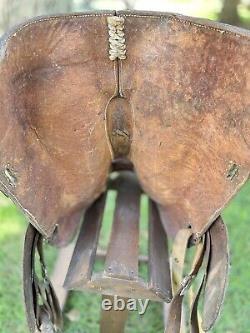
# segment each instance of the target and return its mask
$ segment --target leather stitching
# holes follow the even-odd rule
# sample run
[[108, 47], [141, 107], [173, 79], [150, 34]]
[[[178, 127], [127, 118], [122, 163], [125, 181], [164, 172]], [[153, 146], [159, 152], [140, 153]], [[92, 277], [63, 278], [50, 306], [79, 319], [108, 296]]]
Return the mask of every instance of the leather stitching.
[[153, 18], [160, 19], [164, 18], [170, 21], [174, 21], [202, 28], [206, 30], [210, 30], [225, 34], [227, 34], [235, 36], [240, 36], [238, 37], [249, 39], [250, 37], [249, 35], [249, 38], [246, 36], [229, 31], [214, 27], [208, 26], [190, 21], [191, 20], [183, 19], [183, 20], [174, 16], [158, 15], [142, 15], [124, 14], [122, 15], [121, 13], [121, 16], [129, 17], [144, 18]]

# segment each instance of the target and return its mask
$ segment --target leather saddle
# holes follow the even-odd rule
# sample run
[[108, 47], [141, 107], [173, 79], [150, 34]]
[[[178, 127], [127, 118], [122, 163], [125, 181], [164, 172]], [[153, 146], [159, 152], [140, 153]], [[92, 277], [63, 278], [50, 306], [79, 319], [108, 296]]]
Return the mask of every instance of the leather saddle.
[[172, 238], [177, 237], [180, 231], [189, 229], [193, 244], [199, 243], [219, 217], [222, 210], [248, 179], [250, 171], [250, 33], [245, 30], [209, 21], [172, 14], [152, 12], [108, 11], [104, 12], [40, 17], [25, 23], [3, 36], [0, 42], [0, 190], [22, 209], [29, 221], [42, 236], [58, 246], [67, 244], [73, 237], [83, 214], [106, 189], [109, 175], [111, 171], [130, 170], [135, 173], [143, 190], [157, 205], [165, 231]]

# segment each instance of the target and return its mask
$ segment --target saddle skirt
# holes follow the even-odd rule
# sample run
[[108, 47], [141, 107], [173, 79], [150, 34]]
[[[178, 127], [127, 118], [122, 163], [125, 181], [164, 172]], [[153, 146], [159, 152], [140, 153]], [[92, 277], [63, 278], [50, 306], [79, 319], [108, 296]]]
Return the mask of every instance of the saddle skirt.
[[200, 237], [218, 217], [224, 207], [249, 178], [250, 164], [250, 32], [218, 23], [171, 14], [121, 11], [90, 13], [36, 18], [16, 28], [1, 39], [0, 84], [0, 189], [20, 207], [34, 226], [42, 235], [58, 245], [66, 244], [72, 237], [83, 212], [106, 189], [109, 172], [122, 168], [129, 168], [134, 170], [143, 189], [158, 205], [163, 222], [168, 234], [175, 235], [178, 230], [190, 226], [195, 237]]

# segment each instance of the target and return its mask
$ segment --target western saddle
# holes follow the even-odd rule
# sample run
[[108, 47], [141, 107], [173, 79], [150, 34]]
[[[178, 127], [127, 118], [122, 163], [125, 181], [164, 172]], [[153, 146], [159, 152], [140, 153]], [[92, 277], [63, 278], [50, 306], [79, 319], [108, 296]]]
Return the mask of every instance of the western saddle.
[[[115, 296], [140, 298], [170, 303], [166, 308], [166, 333], [179, 333], [188, 324], [188, 332], [196, 333], [210, 330], [214, 325], [223, 302], [229, 266], [228, 243], [226, 227], [220, 216], [222, 210], [248, 179], [250, 171], [250, 33], [245, 30], [205, 20], [166, 13], [126, 11], [104, 12], [39, 17], [25, 23], [3, 36], [0, 42], [0, 190], [21, 208], [30, 223], [26, 236], [24, 250], [24, 291], [28, 322], [30, 331], [46, 333], [60, 331], [62, 326], [61, 309], [46, 270], [43, 253], [43, 238], [59, 247], [69, 243], [80, 229], [65, 281], [65, 288], [97, 292], [111, 298]], [[111, 190], [117, 193], [112, 231], [102, 272], [94, 273], [94, 267], [107, 194]], [[140, 202], [142, 194], [149, 197], [148, 230], [148, 279], [142, 279], [138, 272], [140, 257], [138, 252], [139, 236]], [[102, 311], [101, 332], [123, 333], [127, 314]], [[186, 254], [194, 251], [192, 264], [187, 262]], [[37, 272], [37, 257], [40, 264], [40, 278]], [[201, 314], [199, 303], [203, 298]]]

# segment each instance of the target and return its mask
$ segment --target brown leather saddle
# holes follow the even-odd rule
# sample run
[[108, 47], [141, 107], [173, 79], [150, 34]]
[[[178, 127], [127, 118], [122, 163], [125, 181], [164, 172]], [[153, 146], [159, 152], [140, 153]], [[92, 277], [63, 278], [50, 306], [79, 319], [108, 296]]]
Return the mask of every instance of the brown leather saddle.
[[[175, 313], [182, 303], [184, 292], [202, 265], [210, 268], [220, 258], [225, 265], [214, 275], [204, 279], [210, 287], [220, 274], [225, 276], [228, 263], [225, 227], [219, 216], [224, 207], [248, 179], [250, 170], [250, 33], [245, 30], [213, 22], [171, 14], [121, 11], [77, 14], [36, 18], [16, 28], [1, 39], [0, 86], [0, 190], [14, 201], [22, 210], [30, 222], [42, 236], [57, 245], [64, 245], [72, 239], [83, 214], [107, 189], [107, 180], [112, 171], [130, 170], [136, 174], [141, 188], [156, 204], [164, 229], [170, 238], [175, 237], [179, 255], [191, 244], [203, 244], [188, 279], [180, 283], [174, 294], [171, 311]], [[211, 295], [211, 289], [206, 289], [208, 302], [218, 302]], [[224, 294], [224, 283], [218, 288], [220, 295]], [[210, 324], [204, 326], [206, 330], [211, 328], [215, 315]], [[170, 328], [167, 332], [177, 332]]]

